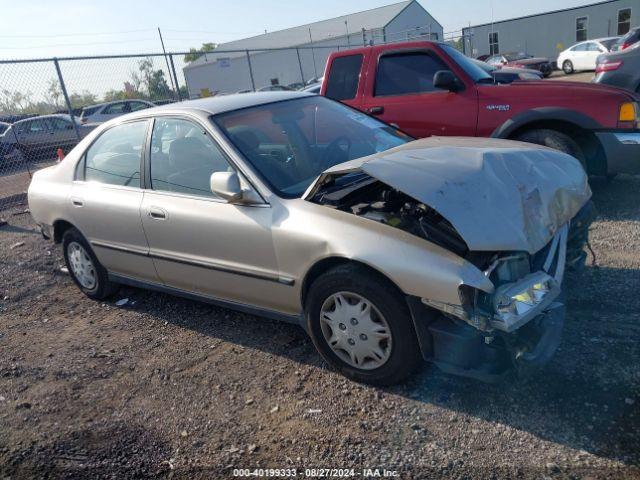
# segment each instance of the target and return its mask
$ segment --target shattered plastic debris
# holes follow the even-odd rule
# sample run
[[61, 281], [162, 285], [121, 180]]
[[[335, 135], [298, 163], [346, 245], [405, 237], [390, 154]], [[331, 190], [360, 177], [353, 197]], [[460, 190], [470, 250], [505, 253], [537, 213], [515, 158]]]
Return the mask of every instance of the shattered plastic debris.
[[124, 298], [119, 300], [114, 304], [117, 306], [122, 306], [126, 305], [129, 301], [129, 299], [128, 298]]

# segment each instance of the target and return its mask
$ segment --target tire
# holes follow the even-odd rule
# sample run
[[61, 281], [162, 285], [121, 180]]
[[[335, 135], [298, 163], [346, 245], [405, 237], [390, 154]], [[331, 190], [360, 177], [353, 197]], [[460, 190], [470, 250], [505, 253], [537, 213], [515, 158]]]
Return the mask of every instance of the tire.
[[[324, 359], [339, 372], [352, 380], [378, 386], [385, 386], [399, 383], [413, 373], [421, 363], [421, 355], [411, 317], [403, 295], [384, 278], [361, 267], [346, 265], [329, 270], [315, 280], [308, 291], [305, 312], [308, 330], [316, 348]], [[347, 346], [347, 342], [354, 342], [353, 350], [364, 349], [373, 344], [379, 356], [362, 357], [358, 365], [354, 365], [353, 358], [346, 351], [340, 349], [341, 344]], [[347, 308], [347, 317], [358, 316], [360, 322], [353, 323], [356, 318], [346, 319], [339, 315], [338, 296], [347, 301], [342, 308]], [[356, 304], [359, 298], [370, 306], [369, 315]], [[328, 342], [335, 336], [339, 336], [341, 340], [334, 340], [334, 348]], [[327, 313], [333, 303], [334, 310]], [[370, 333], [369, 338], [362, 332]], [[386, 333], [389, 338], [382, 338]]]
[[568, 154], [578, 159], [586, 172], [586, 159], [582, 150], [578, 144], [569, 136], [559, 131], [548, 129], [534, 129], [519, 134], [514, 139], [519, 141], [546, 146]]
[[565, 74], [568, 75], [572, 74], [575, 72], [573, 64], [570, 60], [565, 60], [562, 65], [562, 69]]
[[[96, 300], [101, 300], [109, 297], [116, 293], [119, 288], [119, 284], [109, 281], [106, 269], [101, 265], [89, 244], [80, 232], [74, 228], [70, 228], [63, 234], [62, 243], [65, 262], [70, 275], [74, 282], [83, 293], [90, 298]], [[93, 282], [88, 280], [92, 278]]]

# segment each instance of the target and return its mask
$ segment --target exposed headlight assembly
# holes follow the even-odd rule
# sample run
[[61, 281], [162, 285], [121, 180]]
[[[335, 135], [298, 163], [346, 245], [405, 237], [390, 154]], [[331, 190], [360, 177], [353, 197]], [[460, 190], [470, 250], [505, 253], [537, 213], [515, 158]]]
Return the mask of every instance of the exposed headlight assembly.
[[561, 291], [557, 281], [547, 273], [541, 272], [535, 272], [517, 282], [505, 285], [497, 289], [494, 299], [494, 309], [495, 313], [492, 325], [497, 329], [509, 332], [515, 330], [529, 321], [554, 300]]

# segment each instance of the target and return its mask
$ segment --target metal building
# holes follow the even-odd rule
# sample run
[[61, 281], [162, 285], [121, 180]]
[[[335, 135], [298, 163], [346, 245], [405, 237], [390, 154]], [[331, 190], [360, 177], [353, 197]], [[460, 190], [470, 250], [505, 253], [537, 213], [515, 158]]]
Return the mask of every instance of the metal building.
[[524, 52], [539, 56], [543, 56], [555, 60], [560, 52], [578, 42], [591, 39], [623, 35], [632, 27], [640, 24], [640, 0], [609, 0], [582, 6], [554, 11], [473, 26], [463, 29], [464, 43], [464, 50], [467, 55], [475, 57], [497, 53]]
[[304, 83], [311, 79], [322, 76], [327, 58], [336, 47], [343, 48], [418, 38], [443, 39], [443, 28], [416, 0], [409, 0], [382, 7], [226, 43], [219, 45], [215, 52], [205, 54], [183, 68], [191, 98], [256, 89], [271, 85], [287, 85], [295, 83]]

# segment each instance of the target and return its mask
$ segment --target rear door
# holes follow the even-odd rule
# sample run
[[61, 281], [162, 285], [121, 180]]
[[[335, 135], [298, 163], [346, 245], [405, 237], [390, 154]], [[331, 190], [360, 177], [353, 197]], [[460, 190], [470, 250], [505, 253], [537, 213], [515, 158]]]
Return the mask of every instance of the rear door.
[[49, 119], [53, 133], [52, 138], [54, 145], [53, 144], [54, 149], [61, 148], [65, 149], [78, 143], [78, 139], [76, 131], [71, 121], [61, 117], [53, 117]]
[[583, 70], [588, 68], [588, 43], [583, 43], [573, 47], [572, 51], [571, 59], [575, 70]]
[[362, 94], [364, 89], [366, 66], [369, 56], [362, 53], [354, 53], [356, 54], [339, 56], [333, 58], [328, 66], [328, 76], [324, 90], [323, 95], [334, 100], [342, 102], [355, 108], [360, 108], [362, 103]]
[[138, 120], [117, 125], [105, 130], [88, 149], [77, 170], [70, 198], [72, 221], [90, 242], [99, 260], [110, 272], [146, 281], [158, 282], [152, 259], [148, 255], [149, 249], [140, 218], [140, 208], [143, 197], [141, 184], [144, 149], [149, 121], [145, 120]]
[[50, 123], [44, 118], [35, 118], [19, 124], [16, 129], [16, 135], [18, 143], [21, 149], [26, 156], [28, 161], [33, 161], [50, 160], [56, 157], [52, 150], [53, 140], [53, 132]]
[[452, 92], [434, 87], [433, 80], [435, 73], [442, 70], [454, 70], [450, 60], [445, 61], [435, 50], [428, 47], [422, 47], [411, 49], [382, 51], [378, 58], [371, 58], [370, 73], [367, 78], [362, 109], [388, 123], [396, 125], [412, 136], [420, 138], [436, 135], [453, 136], [457, 135], [472, 136], [476, 134], [477, 116], [477, 97], [475, 87], [471, 81], [462, 91]]
[[585, 53], [585, 58], [583, 68], [586, 70], [595, 70], [596, 66], [596, 62], [599, 55], [606, 53], [606, 49], [596, 42], [587, 42], [587, 49]]

